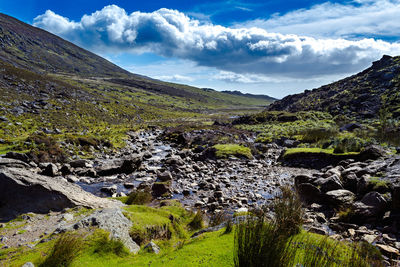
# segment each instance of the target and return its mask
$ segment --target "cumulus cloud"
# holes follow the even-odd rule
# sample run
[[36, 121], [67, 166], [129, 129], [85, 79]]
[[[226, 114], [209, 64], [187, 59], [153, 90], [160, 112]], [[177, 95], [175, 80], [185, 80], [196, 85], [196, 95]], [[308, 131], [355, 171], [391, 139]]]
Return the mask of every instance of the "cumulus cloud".
[[49, 11], [35, 18], [34, 25], [47, 30], [94, 51], [152, 52], [167, 57], [179, 58], [193, 61], [202, 66], [214, 67], [220, 70], [243, 74], [276, 75], [284, 75], [288, 77], [313, 77], [323, 75], [353, 72], [369, 65], [371, 61], [377, 59], [384, 54], [400, 54], [400, 43], [391, 43], [379, 40], [369, 39], [354, 40], [336, 39], [321, 39], [292, 34], [283, 34], [271, 32], [258, 27], [231, 28], [209, 23], [202, 23], [195, 19], [190, 18], [181, 12], [164, 8], [150, 13], [138, 12], [127, 14], [125, 10], [115, 5], [110, 5], [90, 15], [84, 15], [78, 23]]
[[236, 27], [259, 27], [271, 31], [289, 34], [298, 34], [316, 37], [317, 38], [346, 38], [357, 39], [363, 36], [372, 36], [380, 38], [400, 39], [400, 0], [357, 0], [344, 4], [334, 3], [328, 2], [312, 6], [310, 9], [300, 9], [284, 14], [274, 14], [270, 19], [257, 19], [236, 25]]

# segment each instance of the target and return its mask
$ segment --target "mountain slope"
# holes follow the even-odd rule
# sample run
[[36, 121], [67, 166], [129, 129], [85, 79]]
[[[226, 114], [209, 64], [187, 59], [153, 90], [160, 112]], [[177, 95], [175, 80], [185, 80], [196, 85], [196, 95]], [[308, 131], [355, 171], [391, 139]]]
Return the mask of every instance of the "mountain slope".
[[288, 111], [292, 112], [313, 110], [322, 111], [326, 111], [334, 115], [342, 114], [353, 117], [370, 118], [377, 118], [381, 109], [385, 109], [395, 118], [400, 118], [400, 56], [396, 57], [385, 56], [378, 61], [374, 62], [371, 67], [355, 75], [313, 90], [307, 90], [302, 93], [288, 96], [270, 105], [267, 110]]
[[129, 74], [128, 72], [106, 60], [59, 37], [48, 32], [29, 25], [7, 15], [0, 13], [0, 59], [13, 65], [35, 71], [58, 73], [56, 72], [64, 72], [82, 75], [95, 75], [99, 76], [110, 75], [116, 75], [120, 76]]
[[133, 88], [159, 94], [196, 99], [206, 102], [222, 101], [229, 105], [231, 104], [248, 105], [265, 105], [272, 101], [270, 98], [258, 99], [262, 101], [253, 101], [247, 96], [233, 98], [227, 94], [213, 92], [209, 94], [205, 93], [202, 89], [172, 83], [168, 83], [131, 73], [96, 55], [44, 30], [32, 26], [22, 22], [12, 17], [0, 13], [0, 60], [8, 63], [14, 66], [42, 74], [46, 73], [59, 74], [70, 76], [103, 78], [110, 82], [120, 86]]
[[0, 154], [13, 150], [23, 151], [32, 149], [29, 145], [36, 134], [41, 133], [55, 135], [57, 139], [76, 143], [76, 138], [88, 138], [116, 146], [122, 145], [127, 131], [151, 125], [174, 125], [189, 121], [189, 122], [210, 124], [218, 117], [227, 117], [248, 112], [256, 112], [265, 108], [271, 101], [267, 98], [256, 98], [207, 90], [185, 85], [166, 82], [131, 73], [94, 54], [43, 30], [33, 27], [4, 14], [0, 14]]

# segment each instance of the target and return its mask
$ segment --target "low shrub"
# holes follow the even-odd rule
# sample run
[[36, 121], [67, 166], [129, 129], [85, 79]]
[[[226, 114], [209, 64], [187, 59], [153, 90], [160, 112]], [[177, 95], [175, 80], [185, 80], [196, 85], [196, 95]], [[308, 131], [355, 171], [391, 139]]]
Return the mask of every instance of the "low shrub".
[[312, 128], [304, 129], [301, 133], [303, 137], [302, 136], [302, 141], [311, 143], [315, 143], [320, 141], [322, 140], [326, 140], [334, 137], [338, 135], [339, 132], [337, 128], [333, 127], [329, 127], [325, 128], [321, 127], [316, 127], [318, 128]]
[[42, 267], [52, 267], [56, 266], [65, 267], [70, 266], [73, 261], [80, 253], [83, 247], [83, 239], [81, 235], [74, 233], [67, 232], [63, 234], [58, 238], [53, 247], [50, 253], [46, 258], [42, 264], [39, 265]]

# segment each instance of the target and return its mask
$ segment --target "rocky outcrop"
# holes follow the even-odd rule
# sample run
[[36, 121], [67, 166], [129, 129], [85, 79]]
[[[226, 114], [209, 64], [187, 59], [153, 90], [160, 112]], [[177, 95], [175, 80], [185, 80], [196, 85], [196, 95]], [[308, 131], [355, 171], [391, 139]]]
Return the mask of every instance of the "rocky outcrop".
[[[39, 213], [46, 213], [50, 211], [59, 211], [65, 208], [79, 206], [91, 208], [114, 207], [120, 205], [120, 202], [110, 200], [97, 197], [83, 190], [78, 186], [70, 183], [63, 179], [55, 177], [53, 178], [37, 174], [22, 168], [0, 168], [0, 186], [1, 190], [0, 199], [0, 220], [4, 220], [12, 218], [22, 213], [32, 212]], [[12, 164], [15, 165], [17, 161]]]
[[98, 210], [73, 225], [70, 225], [57, 230], [58, 232], [62, 232], [74, 229], [88, 228], [93, 227], [97, 227], [105, 230], [110, 232], [110, 238], [115, 239], [122, 241], [127, 248], [133, 253], [137, 253], [140, 249], [140, 248], [132, 239], [129, 234], [129, 232], [132, 226], [132, 222], [123, 215], [122, 211], [118, 208], [109, 208], [107, 209]]

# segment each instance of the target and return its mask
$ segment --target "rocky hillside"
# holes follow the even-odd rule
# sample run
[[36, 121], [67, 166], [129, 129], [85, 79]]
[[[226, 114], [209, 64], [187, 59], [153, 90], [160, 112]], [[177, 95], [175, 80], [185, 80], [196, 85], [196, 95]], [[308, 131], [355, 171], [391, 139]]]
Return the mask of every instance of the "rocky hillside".
[[379, 61], [373, 62], [371, 67], [357, 74], [339, 81], [311, 90], [307, 90], [302, 93], [288, 96], [279, 101], [277, 101], [268, 107], [269, 110], [286, 111], [292, 112], [313, 110], [318, 111], [326, 111], [334, 115], [342, 114], [352, 117], [371, 118], [378, 117], [381, 110], [388, 111], [395, 118], [400, 118], [400, 97], [399, 93], [400, 81], [400, 56], [396, 57], [392, 57], [385, 55]]

